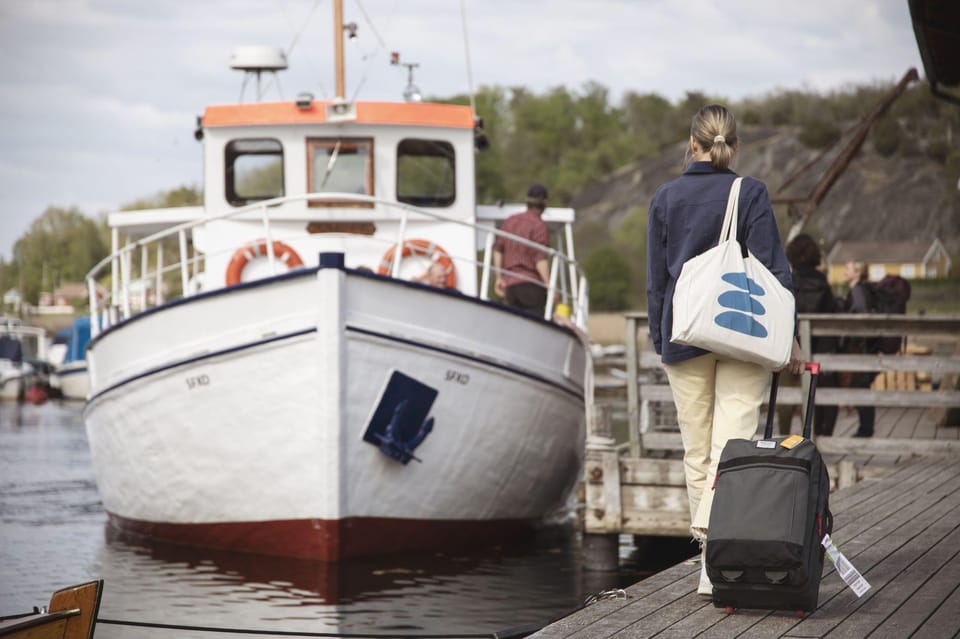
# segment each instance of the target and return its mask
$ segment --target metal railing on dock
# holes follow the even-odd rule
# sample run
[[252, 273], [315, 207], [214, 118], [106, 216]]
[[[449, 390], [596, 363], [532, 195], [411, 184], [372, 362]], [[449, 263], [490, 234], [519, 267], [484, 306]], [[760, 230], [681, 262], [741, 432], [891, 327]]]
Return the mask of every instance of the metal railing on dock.
[[[674, 413], [657, 407], [672, 406], [672, 395], [648, 335], [647, 313], [625, 313], [626, 325], [623, 389], [626, 395], [627, 441], [617, 441], [612, 435], [609, 406], [596, 405], [586, 450], [584, 529], [586, 533], [685, 536], [690, 523], [681, 455], [682, 447]], [[960, 371], [960, 316], [823, 314], [800, 314], [799, 335], [806, 359], [820, 362], [824, 371], [878, 372], [878, 382], [871, 388], [817, 388], [818, 405], [895, 407], [923, 411], [922, 420], [932, 423], [928, 433], [944, 427], [949, 410], [960, 406], [960, 393], [957, 382]], [[857, 450], [873, 455], [916, 455], [934, 453], [960, 453], [960, 438], [942, 439], [933, 434], [927, 439], [857, 439], [822, 437], [817, 443], [828, 458], [828, 467], [835, 488], [847, 486], [872, 473], [855, 459]], [[872, 337], [889, 335], [906, 336], [906, 349], [898, 355], [811, 353], [811, 338], [822, 336]], [[805, 386], [780, 388], [778, 404], [801, 406], [807, 390]]]

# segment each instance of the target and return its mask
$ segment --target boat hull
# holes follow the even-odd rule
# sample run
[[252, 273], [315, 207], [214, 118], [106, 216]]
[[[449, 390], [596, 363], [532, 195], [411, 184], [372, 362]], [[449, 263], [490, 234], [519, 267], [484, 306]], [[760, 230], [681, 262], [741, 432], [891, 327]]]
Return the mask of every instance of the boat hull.
[[86, 399], [89, 391], [89, 375], [85, 359], [80, 361], [70, 362], [57, 368], [55, 375], [56, 380], [51, 380], [52, 385], [59, 389], [61, 396], [65, 399], [78, 400], [82, 400]]
[[0, 372], [0, 401], [18, 401], [23, 395], [23, 379], [19, 371], [14, 371], [13, 368]]
[[[111, 521], [125, 529], [178, 542], [264, 553], [326, 559], [428, 549], [500, 537], [560, 511], [577, 479], [582, 459], [584, 425], [583, 394], [584, 346], [573, 332], [474, 298], [333, 268], [266, 281], [171, 305], [118, 326], [94, 341], [90, 348], [91, 394], [84, 413], [98, 485]], [[377, 418], [385, 410], [396, 419], [401, 401], [424, 402], [431, 399], [417, 425], [431, 424], [404, 461], [377, 440]], [[397, 379], [406, 384], [398, 396]]]

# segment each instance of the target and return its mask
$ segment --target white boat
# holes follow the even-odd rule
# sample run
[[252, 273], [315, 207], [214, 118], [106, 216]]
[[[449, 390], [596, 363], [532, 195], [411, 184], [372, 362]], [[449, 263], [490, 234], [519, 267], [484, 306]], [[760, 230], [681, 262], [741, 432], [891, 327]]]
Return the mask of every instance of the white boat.
[[42, 328], [24, 324], [19, 318], [3, 317], [0, 321], [0, 401], [19, 401], [24, 398], [24, 394], [31, 385], [38, 383], [45, 385], [47, 381], [45, 374], [46, 340], [46, 331]]
[[62, 398], [72, 400], [85, 400], [89, 390], [89, 377], [85, 350], [90, 337], [90, 317], [77, 317], [68, 329], [64, 329], [63, 342], [54, 344], [49, 350], [50, 361], [53, 366], [53, 373], [50, 378], [50, 386], [58, 392]]
[[[563, 511], [579, 475], [584, 451], [587, 289], [573, 254], [571, 209], [548, 209], [543, 217], [556, 232], [560, 249], [550, 249], [551, 283], [548, 294], [572, 307], [571, 317], [554, 319], [552, 306], [535, 316], [488, 299], [496, 222], [525, 207], [477, 207], [474, 188], [475, 116], [469, 107], [443, 104], [323, 101], [301, 97], [296, 101], [207, 107], [198, 130], [204, 145], [205, 206], [111, 214], [113, 254], [89, 273], [92, 333], [87, 355], [91, 386], [84, 414], [98, 487], [112, 523], [125, 530], [188, 544], [330, 560], [501, 539]], [[446, 289], [413, 281], [434, 260], [449, 267]], [[111, 292], [100, 300], [96, 287], [109, 279]], [[271, 69], [262, 59], [246, 69]]]

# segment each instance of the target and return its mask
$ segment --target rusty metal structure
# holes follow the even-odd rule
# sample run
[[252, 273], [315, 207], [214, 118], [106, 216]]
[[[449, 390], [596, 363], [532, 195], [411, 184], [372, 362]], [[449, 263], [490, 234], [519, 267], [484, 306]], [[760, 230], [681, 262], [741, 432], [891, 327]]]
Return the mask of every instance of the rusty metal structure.
[[872, 126], [904, 91], [910, 83], [918, 80], [919, 76], [916, 68], [911, 68], [902, 78], [860, 122], [849, 140], [806, 196], [788, 196], [784, 194], [792, 184], [812, 167], [820, 163], [823, 159], [846, 135], [841, 136], [836, 143], [822, 152], [787, 178], [771, 199], [772, 204], [787, 204], [789, 217], [794, 221], [788, 234], [787, 242], [801, 232], [806, 221], [811, 217], [834, 184], [846, 169], [862, 145]]

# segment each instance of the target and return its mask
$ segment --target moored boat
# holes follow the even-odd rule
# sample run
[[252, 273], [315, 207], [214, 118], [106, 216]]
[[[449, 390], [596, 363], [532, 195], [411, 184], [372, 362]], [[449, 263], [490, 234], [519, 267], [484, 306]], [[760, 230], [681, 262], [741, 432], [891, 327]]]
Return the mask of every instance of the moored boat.
[[35, 388], [46, 388], [48, 381], [48, 366], [46, 362], [46, 331], [42, 328], [24, 324], [19, 318], [3, 317], [0, 321], [0, 400], [11, 401], [22, 401], [27, 393]]
[[[114, 253], [89, 274], [92, 336], [87, 355], [91, 386], [84, 414], [99, 491], [111, 520], [119, 528], [181, 543], [328, 560], [490, 541], [542, 522], [563, 510], [581, 469], [584, 438], [586, 283], [574, 260], [571, 209], [547, 209], [543, 219], [555, 230], [560, 248], [550, 248], [551, 278], [544, 312], [532, 315], [488, 299], [496, 223], [524, 207], [477, 207], [473, 182], [477, 119], [469, 107], [444, 104], [324, 101], [301, 97], [296, 101], [207, 107], [197, 133], [204, 142], [205, 206], [112, 214]], [[256, 71], [277, 69], [280, 57], [256, 55], [234, 66]], [[444, 287], [421, 283], [418, 276], [434, 262], [445, 268]], [[571, 316], [554, 321], [554, 298], [572, 308]], [[96, 285], [109, 274], [111, 293], [101, 301]]]
[[51, 597], [49, 605], [42, 610], [36, 609], [31, 613], [0, 618], [0, 637], [6, 637], [24, 639], [89, 639], [93, 638], [103, 587], [103, 580], [98, 580], [55, 591]]
[[[57, 337], [63, 342], [56, 345], [58, 355], [54, 362], [54, 368], [50, 380], [51, 385], [59, 394], [63, 398], [73, 400], [85, 400], [89, 389], [89, 377], [86, 359], [86, 347], [90, 337], [90, 317], [83, 316], [75, 319], [68, 328], [64, 329]], [[54, 359], [52, 346], [50, 359]]]

